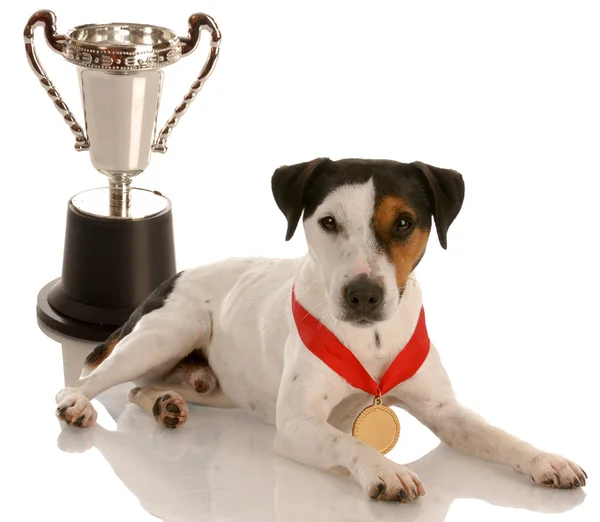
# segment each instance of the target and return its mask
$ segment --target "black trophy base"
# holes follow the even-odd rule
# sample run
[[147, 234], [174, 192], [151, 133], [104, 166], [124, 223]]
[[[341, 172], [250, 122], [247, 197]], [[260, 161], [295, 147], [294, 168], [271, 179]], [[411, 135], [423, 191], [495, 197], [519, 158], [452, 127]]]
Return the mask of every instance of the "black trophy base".
[[132, 189], [132, 203], [139, 203], [128, 216], [106, 216], [86, 209], [98, 210], [98, 201], [108, 201], [108, 189], [95, 189], [77, 195], [70, 200], [68, 205], [62, 276], [50, 282], [41, 289], [37, 298], [37, 316], [44, 325], [62, 334], [83, 340], [102, 342], [115, 330], [127, 321], [132, 312], [143, 302], [156, 287], [176, 273], [171, 202], [159, 193], [140, 189]]
[[54, 290], [61, 292], [60, 285], [61, 278], [57, 278], [43, 287], [38, 294], [37, 299], [37, 316], [42, 323], [53, 330], [65, 335], [84, 340], [101, 342], [105, 341], [108, 337], [118, 326], [89, 323], [88, 322], [78, 321], [67, 316], [59, 314], [50, 304], [49, 294]]

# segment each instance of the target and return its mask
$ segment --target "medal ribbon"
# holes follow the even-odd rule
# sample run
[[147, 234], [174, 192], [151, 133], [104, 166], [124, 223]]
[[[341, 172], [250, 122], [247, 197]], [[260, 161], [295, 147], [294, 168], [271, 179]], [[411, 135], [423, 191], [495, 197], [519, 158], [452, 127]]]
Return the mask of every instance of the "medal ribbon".
[[362, 390], [376, 397], [380, 397], [401, 383], [411, 378], [418, 370], [425, 360], [429, 352], [430, 344], [425, 321], [424, 307], [421, 308], [419, 318], [414, 333], [403, 349], [392, 362], [384, 374], [379, 384], [374, 380], [353, 353], [345, 346], [339, 340], [332, 332], [313, 316], [297, 301], [294, 288], [292, 288], [292, 312], [301, 339], [304, 344], [311, 352], [325, 363], [328, 367], [354, 387]]

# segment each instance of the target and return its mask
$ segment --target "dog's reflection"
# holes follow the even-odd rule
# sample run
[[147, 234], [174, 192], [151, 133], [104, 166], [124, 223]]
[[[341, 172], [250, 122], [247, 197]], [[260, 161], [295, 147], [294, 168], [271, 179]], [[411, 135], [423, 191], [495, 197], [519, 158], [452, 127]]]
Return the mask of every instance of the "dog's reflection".
[[[441, 445], [408, 466], [420, 476], [426, 487], [426, 496], [416, 502], [404, 505], [372, 501], [349, 479], [300, 465], [272, 453], [273, 428], [253, 419], [242, 410], [223, 410], [190, 406], [190, 414], [186, 426], [179, 430], [165, 430], [137, 406], [126, 403], [126, 385], [114, 388], [98, 397], [97, 406], [116, 421], [116, 431], [110, 431], [99, 425], [83, 430], [64, 428], [57, 443], [65, 451], [84, 451], [93, 447], [100, 451], [121, 481], [135, 494], [148, 512], [166, 521], [207, 520], [282, 521], [393, 520], [439, 522], [444, 521], [454, 499], [479, 499], [494, 505], [553, 513], [567, 511], [580, 504], [586, 495], [580, 490], [558, 491], [545, 489], [506, 468], [472, 458]], [[78, 342], [62, 340], [66, 383], [76, 379], [89, 346]], [[99, 421], [102, 425], [103, 412], [99, 410]]]

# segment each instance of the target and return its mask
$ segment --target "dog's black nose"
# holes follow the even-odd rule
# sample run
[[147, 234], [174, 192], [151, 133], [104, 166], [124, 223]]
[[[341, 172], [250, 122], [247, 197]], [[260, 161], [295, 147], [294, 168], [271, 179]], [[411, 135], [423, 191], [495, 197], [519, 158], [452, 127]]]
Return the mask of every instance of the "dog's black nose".
[[346, 289], [346, 300], [351, 309], [359, 313], [368, 314], [374, 312], [381, 306], [383, 298], [383, 288], [365, 275], [361, 275], [349, 284]]

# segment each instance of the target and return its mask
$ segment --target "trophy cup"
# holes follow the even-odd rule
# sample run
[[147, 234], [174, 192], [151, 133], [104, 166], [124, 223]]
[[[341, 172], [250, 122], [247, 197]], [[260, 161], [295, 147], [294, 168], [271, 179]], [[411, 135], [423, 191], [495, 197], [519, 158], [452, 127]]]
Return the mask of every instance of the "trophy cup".
[[[45, 285], [38, 294], [37, 315], [41, 322], [58, 332], [86, 340], [101, 341], [126, 321], [135, 308], [158, 286], [176, 273], [171, 202], [158, 191], [131, 187], [132, 180], [148, 166], [152, 152], [166, 153], [168, 137], [214, 69], [218, 56], [221, 36], [217, 25], [210, 16], [198, 12], [189, 17], [187, 37], [179, 37], [171, 30], [156, 26], [127, 23], [90, 24], [76, 27], [65, 34], [56, 34], [56, 15], [46, 9], [32, 14], [24, 30], [25, 49], [30, 66], [75, 137], [75, 150], [89, 152], [92, 165], [108, 179], [108, 186], [84, 191], [72, 197], [68, 202], [62, 276]], [[202, 30], [208, 32], [211, 38], [209, 55], [199, 75], [184, 98], [164, 127], [156, 135], [156, 126], [163, 79], [163, 68], [190, 54], [197, 48]], [[80, 126], [43, 69], [34, 48], [34, 29], [43, 26], [47, 45], [77, 67], [85, 118], [85, 130]]]

